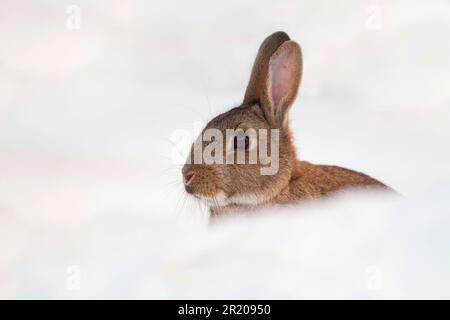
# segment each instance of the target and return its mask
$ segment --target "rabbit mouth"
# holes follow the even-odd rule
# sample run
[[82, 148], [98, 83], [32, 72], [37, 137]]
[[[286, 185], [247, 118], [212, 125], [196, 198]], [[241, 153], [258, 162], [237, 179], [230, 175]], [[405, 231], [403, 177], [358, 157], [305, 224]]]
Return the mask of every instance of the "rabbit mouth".
[[213, 207], [219, 207], [224, 206], [228, 204], [228, 197], [224, 191], [220, 190], [213, 196], [198, 194], [194, 194], [194, 197], [206, 203], [208, 206]]

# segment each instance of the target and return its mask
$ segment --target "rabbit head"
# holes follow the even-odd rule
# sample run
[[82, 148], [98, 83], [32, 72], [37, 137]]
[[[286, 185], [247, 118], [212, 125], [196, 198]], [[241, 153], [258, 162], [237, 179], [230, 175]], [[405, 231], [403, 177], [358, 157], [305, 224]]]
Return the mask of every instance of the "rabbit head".
[[[296, 160], [296, 156], [288, 124], [288, 112], [297, 95], [302, 73], [302, 56], [300, 46], [284, 32], [277, 32], [266, 38], [259, 49], [242, 104], [212, 119], [206, 126], [197, 140], [193, 145], [187, 162], [182, 169], [183, 179], [186, 191], [196, 197], [205, 200], [212, 207], [255, 205], [270, 201], [287, 186]], [[205, 154], [210, 154], [215, 161], [205, 158]], [[261, 154], [262, 149], [267, 157], [263, 158]], [[249, 159], [256, 154], [256, 160]], [[223, 158], [222, 162], [217, 159]]]

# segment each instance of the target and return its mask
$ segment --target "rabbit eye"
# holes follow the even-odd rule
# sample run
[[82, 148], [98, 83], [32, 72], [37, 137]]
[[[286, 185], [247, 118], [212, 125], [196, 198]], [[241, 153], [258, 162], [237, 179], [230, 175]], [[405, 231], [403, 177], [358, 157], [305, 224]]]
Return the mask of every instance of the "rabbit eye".
[[249, 150], [250, 144], [250, 140], [248, 136], [246, 135], [243, 135], [239, 136], [235, 136], [233, 141], [233, 145], [235, 150], [244, 148], [247, 152]]

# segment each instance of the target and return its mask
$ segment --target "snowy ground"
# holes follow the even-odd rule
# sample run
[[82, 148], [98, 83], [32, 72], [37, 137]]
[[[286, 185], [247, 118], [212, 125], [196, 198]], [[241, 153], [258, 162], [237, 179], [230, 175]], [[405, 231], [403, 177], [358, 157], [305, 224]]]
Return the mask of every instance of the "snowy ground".
[[[450, 136], [450, 59], [450, 3], [446, 1], [346, 1], [346, 5], [333, 1], [221, 2], [187, 1], [76, 1], [64, 2], [0, 0], [0, 298], [450, 298], [450, 154], [448, 143]], [[316, 163], [336, 164], [368, 173], [402, 193], [402, 199], [363, 194], [345, 195], [329, 201], [273, 210], [208, 226], [205, 212], [183, 193], [178, 165], [173, 164], [173, 135], [180, 130], [192, 131], [193, 126], [241, 101], [255, 53], [262, 39], [275, 30], [285, 30], [303, 46], [305, 69], [300, 95], [290, 114], [300, 157]], [[73, 30], [70, 18], [72, 3], [81, 9], [81, 28]]]

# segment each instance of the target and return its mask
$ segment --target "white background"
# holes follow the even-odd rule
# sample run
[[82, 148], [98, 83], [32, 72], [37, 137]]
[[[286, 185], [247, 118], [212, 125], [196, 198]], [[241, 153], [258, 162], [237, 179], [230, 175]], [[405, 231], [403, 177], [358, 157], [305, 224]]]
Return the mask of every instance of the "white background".
[[[446, 1], [269, 1], [50, 1], [0, 0], [0, 298], [415, 298], [450, 297], [449, 213], [450, 63], [450, 3]], [[173, 163], [173, 133], [183, 129], [191, 133], [195, 124], [241, 103], [255, 54], [264, 37], [280, 29], [285, 31], [303, 47], [304, 71], [299, 98], [289, 114], [300, 158], [311, 162], [341, 165], [372, 175], [399, 191], [405, 198], [395, 200], [365, 195], [343, 197], [330, 201], [268, 212], [207, 227], [206, 212], [183, 193], [179, 167]], [[81, 10], [80, 28], [74, 27], [72, 4]]]

